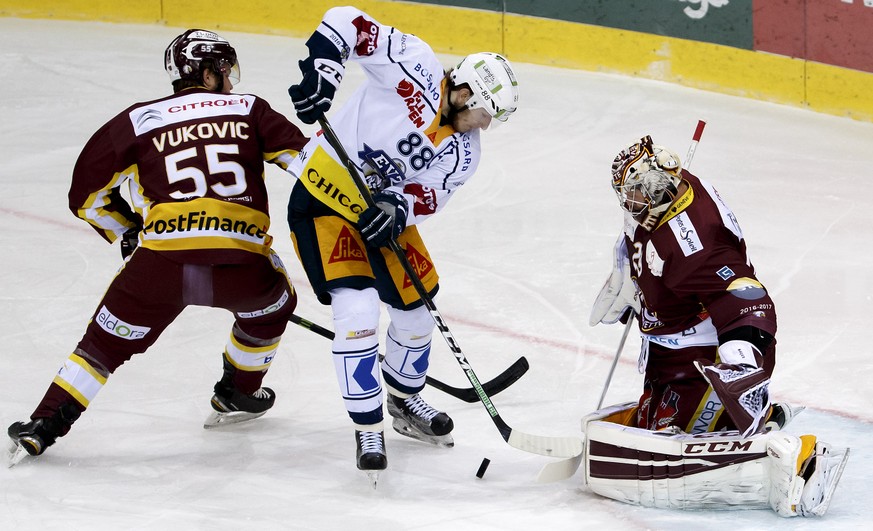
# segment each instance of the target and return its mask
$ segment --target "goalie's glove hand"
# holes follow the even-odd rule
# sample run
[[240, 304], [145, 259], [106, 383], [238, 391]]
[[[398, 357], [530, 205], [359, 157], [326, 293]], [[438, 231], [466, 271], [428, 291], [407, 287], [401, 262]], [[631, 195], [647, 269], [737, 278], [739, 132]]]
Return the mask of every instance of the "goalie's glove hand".
[[122, 258], [125, 259], [132, 254], [138, 245], [139, 234], [141, 229], [137, 226], [129, 229], [124, 233], [120, 239], [120, 247]]
[[375, 206], [369, 207], [360, 214], [357, 224], [358, 229], [367, 246], [376, 248], [388, 245], [390, 241], [396, 239], [405, 228], [407, 219], [407, 213], [408, 205], [403, 195], [397, 192], [385, 190], [373, 196]]
[[303, 78], [300, 84], [292, 85], [288, 90], [299, 119], [305, 123], [312, 124], [322, 117], [330, 109], [335, 93], [341, 82], [345, 68], [339, 62], [325, 58], [310, 57], [299, 62]]

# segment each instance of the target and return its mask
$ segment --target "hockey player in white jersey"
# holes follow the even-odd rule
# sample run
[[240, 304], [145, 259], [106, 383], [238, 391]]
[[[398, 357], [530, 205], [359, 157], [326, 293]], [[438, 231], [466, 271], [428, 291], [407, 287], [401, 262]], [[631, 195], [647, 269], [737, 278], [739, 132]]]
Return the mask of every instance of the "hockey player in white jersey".
[[[479, 132], [493, 123], [505, 121], [517, 108], [518, 88], [510, 62], [496, 53], [470, 54], [447, 73], [429, 46], [417, 37], [379, 23], [353, 6], [329, 9], [308, 42], [310, 56], [299, 63], [303, 79], [288, 89], [299, 118], [310, 125], [325, 115], [342, 80], [347, 62], [358, 63], [367, 78], [329, 120], [344, 148], [365, 178], [377, 205], [368, 209], [348, 172], [320, 131], [312, 137], [289, 170], [299, 177], [290, 197], [288, 218], [295, 247], [319, 301], [332, 307], [335, 338], [331, 348], [344, 404], [355, 426], [358, 468], [369, 472], [387, 468], [383, 426], [383, 381], [387, 392], [387, 408], [398, 433], [442, 446], [452, 446], [452, 418], [425, 402], [419, 393], [425, 385], [434, 321], [387, 244], [396, 238], [432, 297], [438, 290], [438, 274], [415, 226], [437, 213], [475, 171], [481, 157]], [[380, 301], [386, 304], [390, 319], [383, 362], [379, 363]]]

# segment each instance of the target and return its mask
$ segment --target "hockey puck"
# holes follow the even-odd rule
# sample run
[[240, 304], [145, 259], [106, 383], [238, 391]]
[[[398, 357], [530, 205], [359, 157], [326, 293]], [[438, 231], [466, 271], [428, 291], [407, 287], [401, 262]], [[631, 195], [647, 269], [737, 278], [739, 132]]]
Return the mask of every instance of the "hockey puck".
[[482, 462], [479, 467], [476, 473], [476, 477], [482, 479], [491, 461], [487, 458], [483, 458]]

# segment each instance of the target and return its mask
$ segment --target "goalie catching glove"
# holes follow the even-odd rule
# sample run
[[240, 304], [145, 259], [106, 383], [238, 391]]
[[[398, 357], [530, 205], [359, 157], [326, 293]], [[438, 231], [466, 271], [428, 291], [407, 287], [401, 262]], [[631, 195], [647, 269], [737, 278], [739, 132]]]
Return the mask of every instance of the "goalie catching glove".
[[359, 217], [357, 225], [362, 237], [368, 246], [376, 248], [388, 245], [391, 240], [395, 240], [405, 228], [407, 219], [408, 205], [403, 195], [397, 192], [385, 190], [372, 196], [375, 204], [363, 211]]
[[313, 124], [329, 110], [336, 92], [342, 80], [344, 69], [339, 51], [328, 39], [319, 33], [315, 33], [306, 43], [311, 55], [306, 59], [298, 62], [303, 78], [299, 84], [291, 86], [288, 91], [299, 119], [308, 124]]
[[623, 232], [614, 246], [614, 257], [613, 270], [597, 297], [591, 311], [589, 322], [590, 326], [594, 326], [599, 323], [608, 324], [614, 324], [620, 320], [624, 322], [633, 316], [627, 312], [640, 313], [640, 304], [638, 291], [630, 276], [630, 265], [626, 254], [625, 240]]

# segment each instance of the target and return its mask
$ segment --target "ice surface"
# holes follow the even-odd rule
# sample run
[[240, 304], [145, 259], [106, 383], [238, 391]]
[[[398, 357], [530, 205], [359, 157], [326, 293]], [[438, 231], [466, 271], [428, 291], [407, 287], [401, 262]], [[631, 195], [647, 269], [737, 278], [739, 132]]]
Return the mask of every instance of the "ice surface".
[[[421, 228], [443, 280], [437, 304], [480, 379], [487, 381], [523, 354], [530, 360], [530, 372], [493, 400], [505, 420], [518, 431], [551, 436], [579, 435], [579, 419], [596, 407], [622, 328], [587, 325], [589, 309], [608, 272], [621, 215], [609, 185], [609, 166], [617, 150], [646, 134], [684, 155], [698, 118], [708, 122], [691, 170], [716, 185], [740, 219], [760, 278], [773, 293], [779, 316], [779, 362], [771, 390], [776, 398], [808, 407], [788, 431], [814, 434], [833, 444], [852, 447], [852, 455], [827, 517], [820, 520], [783, 520], [770, 511], [686, 512], [636, 508], [596, 497], [584, 487], [580, 477], [543, 486], [533, 480], [549, 458], [518, 452], [503, 441], [481, 404], [466, 404], [429, 387], [423, 396], [454, 416], [456, 447], [442, 450], [387, 432], [389, 466], [375, 492], [354, 465], [354, 435], [338, 394], [327, 341], [291, 324], [265, 383], [277, 391], [277, 405], [261, 419], [219, 431], [202, 429], [232, 318], [220, 309], [189, 308], [146, 355], [139, 355], [116, 372], [74, 429], [43, 456], [0, 471], [0, 528], [62, 529], [345, 530], [586, 529], [862, 529], [869, 497], [873, 427], [869, 318], [873, 282], [873, 232], [868, 199], [873, 124], [639, 79], [517, 64], [522, 106], [508, 123], [483, 135], [485, 154], [480, 172], [438, 217]], [[90, 315], [120, 263], [120, 255], [66, 209], [69, 176], [80, 149], [97, 127], [131, 104], [170, 93], [162, 62], [163, 49], [183, 28], [0, 18], [0, 55], [4, 69], [0, 107], [0, 292], [2, 352], [0, 427], [27, 417], [80, 337]], [[300, 78], [295, 62], [306, 52], [302, 39], [228, 33], [243, 66], [239, 91], [259, 94], [293, 118], [286, 87]], [[288, 238], [284, 209], [291, 182], [285, 173], [272, 168], [266, 173], [272, 197], [275, 244], [300, 292], [299, 315], [329, 327], [329, 312], [313, 298]], [[640, 386], [633, 333], [606, 397], [606, 404], [636, 399]], [[456, 386], [469, 385], [443, 340], [435, 335], [430, 375]], [[341, 101], [362, 76], [352, 67], [338, 96]], [[492, 461], [483, 479], [474, 476], [484, 457]]]

